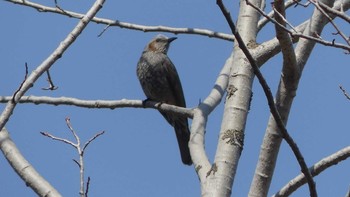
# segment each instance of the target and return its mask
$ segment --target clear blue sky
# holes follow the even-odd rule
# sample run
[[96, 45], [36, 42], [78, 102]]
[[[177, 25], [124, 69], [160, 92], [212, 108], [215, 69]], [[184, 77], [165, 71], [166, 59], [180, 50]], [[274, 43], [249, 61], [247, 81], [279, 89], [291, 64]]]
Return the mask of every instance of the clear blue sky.
[[[38, 132], [47, 131], [54, 135], [72, 139], [65, 123], [65, 117], [70, 117], [73, 126], [84, 142], [99, 131], [106, 130], [105, 134], [90, 145], [85, 155], [86, 175], [91, 177], [90, 196], [200, 196], [200, 184], [193, 168], [182, 165], [173, 130], [156, 110], [148, 109], [87, 109], [68, 106], [54, 106], [27, 104], [19, 104], [6, 126], [18, 147], [35, 168], [64, 196], [77, 196], [79, 189], [79, 171], [72, 159], [77, 157], [75, 150], [69, 146], [41, 136]], [[44, 75], [26, 95], [43, 95], [55, 97], [63, 96], [84, 99], [145, 99], [135, 74], [136, 64], [145, 45], [156, 34], [111, 27], [100, 37], [96, 37], [106, 26], [91, 23], [74, 44], [51, 69], [51, 74], [55, 83], [59, 88], [54, 92], [41, 90], [48, 85]], [[349, 68], [349, 57], [341, 50], [317, 45], [304, 71], [288, 124], [288, 128], [303, 153], [308, 166], [349, 144], [349, 115], [350, 105], [337, 86], [341, 84], [350, 91]], [[0, 74], [0, 95], [12, 95], [24, 78], [24, 63], [27, 62], [30, 71], [37, 67], [58, 45], [77, 23], [77, 19], [49, 13], [39, 13], [34, 9], [0, 1], [0, 20], [2, 28], [0, 39], [0, 63], [2, 70]], [[228, 33], [229, 28], [214, 1], [170, 1], [158, 0], [156, 1], [107, 1], [98, 16], [133, 23], [149, 25], [163, 25], [177, 27], [203, 28]], [[195, 35], [185, 35], [179, 34], [169, 50], [169, 56], [177, 67], [182, 83], [188, 106], [195, 107], [201, 99], [206, 97], [232, 48], [231, 42]], [[255, 80], [253, 100], [246, 129], [245, 143], [233, 188], [233, 196], [246, 196], [249, 189], [269, 114], [266, 100], [259, 84]], [[330, 169], [315, 179], [320, 196], [343, 196], [348, 188], [350, 181], [348, 160]], [[297, 162], [289, 147], [283, 142], [270, 192], [270, 196], [300, 172]], [[4, 157], [0, 156], [0, 196], [36, 196], [17, 176], [9, 166]], [[211, 161], [214, 156], [221, 123], [223, 103], [209, 117], [206, 139], [206, 149]], [[281, 58], [277, 55], [261, 68], [274, 93], [278, 83], [281, 66]], [[94, 1], [68, 1], [60, 0], [60, 7], [84, 14]], [[311, 15], [310, 9], [292, 8], [288, 13], [294, 23], [301, 22]], [[258, 38], [260, 43], [273, 37], [273, 26], [268, 25]], [[236, 19], [238, 2], [228, 3], [235, 21]], [[308, 189], [304, 187], [293, 196], [307, 196]], [[37, 1], [53, 7], [53, 1]], [[323, 34], [325, 38], [333, 39], [329, 34]], [[343, 31], [349, 32], [349, 25]]]

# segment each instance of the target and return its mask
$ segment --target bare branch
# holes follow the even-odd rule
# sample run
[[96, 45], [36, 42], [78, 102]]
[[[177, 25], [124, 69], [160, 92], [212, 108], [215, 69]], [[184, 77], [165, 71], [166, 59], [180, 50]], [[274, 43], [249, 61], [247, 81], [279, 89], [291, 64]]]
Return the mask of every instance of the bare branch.
[[[227, 34], [213, 31], [205, 29], [193, 28], [178, 28], [163, 26], [148, 26], [123, 22], [116, 20], [107, 19], [103, 18], [95, 17], [90, 20], [98, 24], [104, 24], [108, 26], [117, 26], [117, 27], [147, 32], [167, 32], [177, 34], [191, 34], [198, 35], [207, 36], [211, 38], [216, 38], [230, 41], [234, 41], [234, 36]], [[4, 0], [9, 2], [26, 6], [31, 7], [41, 12], [48, 12], [55, 13], [63, 15], [70, 17], [81, 19], [84, 15], [79, 13], [74, 12], [60, 9], [56, 7], [50, 7], [35, 3], [29, 1], [15, 0]]]
[[[163, 103], [156, 102], [152, 101], [148, 101], [144, 102], [140, 100], [129, 100], [125, 99], [119, 100], [84, 100], [75, 98], [67, 97], [59, 97], [59, 98], [43, 96], [23, 96], [18, 101], [18, 103], [26, 103], [41, 104], [56, 105], [54, 106], [61, 105], [70, 105], [79, 107], [90, 108], [107, 108], [111, 109], [120, 108], [130, 107], [139, 108], [148, 108], [159, 109], [166, 112], [171, 112], [175, 113], [191, 118], [193, 117], [193, 109], [189, 109]], [[0, 96], [0, 103], [5, 103], [11, 100], [13, 98], [9, 96]], [[213, 92], [215, 93], [217, 92], [215, 88]]]
[[90, 178], [88, 178], [88, 182], [86, 186], [86, 190], [84, 190], [85, 185], [84, 182], [84, 168], [85, 170], [84, 161], [84, 152], [87, 146], [98, 137], [105, 133], [103, 131], [96, 134], [90, 139], [87, 141], [83, 147], [81, 147], [80, 138], [72, 127], [69, 116], [65, 119], [68, 129], [70, 130], [72, 134], [75, 138], [77, 142], [75, 143], [72, 142], [66, 139], [56, 137], [46, 132], [39, 132], [43, 135], [51, 138], [55, 140], [60, 141], [73, 146], [77, 151], [79, 156], [79, 161], [75, 159], [72, 160], [78, 165], [78, 166], [80, 170], [80, 189], [79, 193], [81, 197], [87, 196], [88, 189], [90, 180]]
[[82, 149], [82, 153], [81, 154], [83, 155], [85, 151], [85, 150], [89, 144], [93, 141], [98, 137], [104, 134], [105, 132], [106, 131], [102, 131], [96, 134], [85, 143]]
[[[273, 18], [275, 13], [276, 12], [272, 11], [271, 12], [267, 14], [270, 17], [268, 18], [266, 17], [262, 18], [259, 22], [258, 25], [258, 29], [260, 30], [270, 21], [269, 18], [270, 18]], [[292, 6], [293, 5], [294, 5], [298, 2], [302, 0], [289, 0], [285, 2], [285, 7], [286, 9]], [[260, 9], [262, 10], [261, 7]]]
[[49, 87], [47, 88], [41, 88], [44, 90], [56, 90], [58, 87], [54, 85], [50, 74], [49, 69], [46, 71], [48, 79], [47, 80], [49, 83]]
[[338, 27], [333, 20], [323, 9], [319, 4], [318, 2], [320, 1], [316, 1], [316, 3], [311, 0], [309, 2], [313, 4], [329, 21], [336, 30], [338, 32], [335, 34], [339, 34], [345, 41], [348, 45], [350, 45], [350, 41], [347, 37]]
[[313, 36], [306, 35], [301, 33], [292, 31], [288, 29], [279, 23], [274, 19], [269, 16], [263, 11], [258, 7], [253, 4], [248, 0], [246, 0], [246, 3], [251, 6], [255, 9], [262, 15], [267, 18], [273, 23], [286, 31], [293, 37], [299, 37], [313, 41], [326, 46], [331, 46], [337, 48], [343, 49], [349, 52], [350, 52], [350, 46], [339, 43], [337, 43], [333, 41], [327, 41], [320, 38], [315, 35]]
[[86, 186], [85, 197], [88, 197], [89, 188], [90, 184], [90, 180], [91, 180], [89, 175], [87, 181]]
[[344, 12], [340, 11], [337, 10], [329, 7], [325, 4], [319, 1], [317, 1], [318, 5], [324, 9], [326, 11], [343, 19], [349, 23], [350, 23], [350, 17], [345, 14]]
[[350, 100], [350, 96], [349, 95], [343, 87], [342, 85], [339, 85], [339, 87], [342, 91], [345, 97], [349, 100]]
[[13, 95], [12, 98], [12, 103], [15, 103], [15, 98], [17, 94], [20, 90], [22, 87], [28, 76], [28, 70], [27, 61], [25, 64], [25, 75], [23, 80], [19, 87]]
[[227, 10], [223, 4], [221, 0], [217, 0], [217, 3], [226, 19], [231, 29], [231, 32], [234, 34], [239, 46], [243, 52], [246, 56], [251, 65], [255, 75], [256, 75], [263, 89], [267, 99], [270, 110], [277, 124], [281, 134], [291, 148], [301, 168], [301, 170], [305, 175], [307, 179], [309, 185], [310, 195], [313, 196], [317, 196], [317, 192], [316, 190], [315, 183], [308, 169], [304, 159], [297, 145], [289, 134], [283, 122], [275, 104], [273, 96], [267, 83], [260, 71], [258, 66], [248, 50], [239, 33], [236, 29], [229, 12]]
[[[338, 163], [347, 159], [350, 157], [350, 146], [348, 146], [321, 160], [309, 168], [311, 173], [313, 177], [318, 175], [325, 170], [333, 166], [338, 164]], [[291, 194], [304, 184], [306, 183], [306, 179], [304, 175], [305, 174], [300, 174], [291, 180], [284, 186], [283, 185], [282, 189], [275, 194], [274, 197], [288, 196]]]
[[75, 148], [77, 148], [77, 144], [75, 144], [72, 142], [66, 139], [57, 137], [52, 135], [53, 134], [51, 134], [47, 132], [40, 132], [41, 135], [42, 133], [42, 135], [50, 138], [54, 140], [62, 142], [70, 145], [74, 147]]
[[[96, 14], [102, 7], [105, 0], [97, 0], [94, 4], [82, 19], [78, 23], [77, 25], [67, 36], [46, 60], [43, 61], [28, 77], [24, 82], [22, 86], [16, 94], [14, 98], [14, 102], [8, 102], [5, 108], [0, 116], [0, 130], [4, 127], [9, 118], [13, 112], [17, 102], [33, 85], [39, 77], [51, 67], [63, 54], [82, 32], [89, 22]], [[22, 3], [28, 1], [18, 1]]]
[[25, 183], [29, 187], [39, 196], [62, 197], [57, 190], [38, 173], [35, 169], [23, 156], [20, 151], [10, 137], [5, 127], [4, 126], [0, 133], [0, 148], [4, 156], [9, 163], [19, 176]]

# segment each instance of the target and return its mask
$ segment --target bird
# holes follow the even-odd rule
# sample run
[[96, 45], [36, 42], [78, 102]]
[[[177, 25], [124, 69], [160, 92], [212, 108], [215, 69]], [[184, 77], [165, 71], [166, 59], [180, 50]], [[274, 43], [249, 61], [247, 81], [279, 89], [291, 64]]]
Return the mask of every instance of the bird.
[[[137, 64], [137, 75], [143, 91], [147, 98], [145, 101], [148, 100], [164, 103], [186, 108], [186, 103], [180, 79], [177, 70], [167, 54], [171, 42], [177, 39], [177, 37], [171, 37], [169, 38], [161, 34], [159, 34], [152, 39], [145, 47]], [[185, 165], [192, 165], [192, 161], [188, 145], [190, 138], [190, 132], [187, 118], [173, 113], [161, 111], [160, 112], [167, 121], [174, 128], [179, 148], [182, 161]]]

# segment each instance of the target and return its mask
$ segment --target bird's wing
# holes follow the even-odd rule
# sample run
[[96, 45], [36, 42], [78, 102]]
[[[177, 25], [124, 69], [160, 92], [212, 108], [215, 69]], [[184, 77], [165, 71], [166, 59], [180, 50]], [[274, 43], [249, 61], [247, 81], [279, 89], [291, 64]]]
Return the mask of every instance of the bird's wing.
[[166, 77], [167, 77], [167, 81], [169, 84], [169, 86], [174, 97], [174, 101], [168, 101], [172, 103], [168, 103], [171, 104], [182, 107], [186, 107], [186, 104], [184, 95], [180, 79], [176, 69], [174, 65], [168, 57], [166, 57], [164, 62], [163, 63], [163, 68], [166, 69], [166, 70], [168, 74]]

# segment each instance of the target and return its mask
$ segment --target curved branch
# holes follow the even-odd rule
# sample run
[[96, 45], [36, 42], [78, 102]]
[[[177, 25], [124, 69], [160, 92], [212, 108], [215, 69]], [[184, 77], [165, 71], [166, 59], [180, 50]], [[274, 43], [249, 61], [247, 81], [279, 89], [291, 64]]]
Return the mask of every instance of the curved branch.
[[190, 150], [192, 159], [196, 169], [198, 176], [201, 181], [201, 184], [203, 184], [203, 180], [206, 178], [207, 174], [211, 167], [210, 163], [206, 154], [204, 144], [205, 134], [205, 130], [209, 114], [218, 106], [222, 99], [225, 93], [228, 83], [231, 68], [233, 64], [232, 59], [233, 61], [232, 54], [226, 61], [224, 66], [221, 71], [217, 79], [213, 88], [210, 93], [204, 101], [200, 103], [198, 107], [194, 109], [193, 119], [191, 127], [191, 139], [189, 145]]
[[[338, 164], [338, 163], [347, 159], [350, 157], [350, 146], [348, 146], [321, 160], [309, 168], [311, 173], [313, 177], [318, 175], [322, 172], [330, 167], [331, 167]], [[304, 175], [300, 174], [288, 182], [285, 186], [281, 187], [283, 188], [275, 194], [274, 197], [288, 196], [295, 191], [304, 184], [306, 183], [306, 179]]]
[[[95, 17], [90, 20], [98, 24], [104, 24], [108, 26], [116, 26], [121, 28], [125, 28], [129, 29], [142, 31], [147, 32], [167, 32], [177, 34], [193, 34], [207, 36], [211, 38], [216, 38], [230, 41], [234, 41], [234, 36], [232, 35], [213, 31], [205, 29], [193, 28], [178, 28], [163, 26], [148, 26], [123, 22], [117, 20], [113, 20], [104, 18]], [[64, 15], [70, 17], [81, 19], [85, 15], [78, 13], [61, 9], [57, 7], [52, 7], [46, 6], [28, 1], [16, 0], [4, 0], [6, 1], [17, 4], [34, 8], [40, 12], [49, 12]]]

